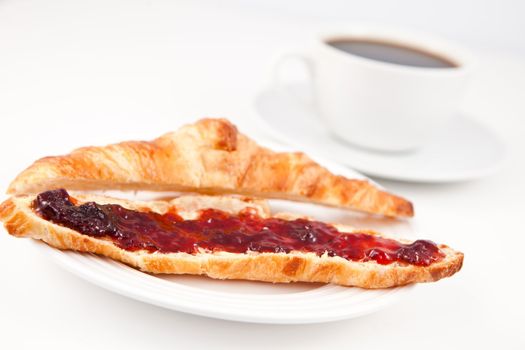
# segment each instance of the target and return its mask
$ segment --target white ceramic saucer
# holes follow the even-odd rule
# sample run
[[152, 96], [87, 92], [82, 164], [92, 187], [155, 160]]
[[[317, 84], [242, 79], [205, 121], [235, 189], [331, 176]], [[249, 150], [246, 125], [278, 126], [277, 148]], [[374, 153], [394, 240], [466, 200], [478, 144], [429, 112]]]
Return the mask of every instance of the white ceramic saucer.
[[505, 150], [503, 144], [495, 134], [474, 120], [461, 116], [452, 123], [432, 137], [424, 147], [411, 153], [384, 153], [365, 150], [340, 141], [331, 134], [314, 111], [313, 107], [307, 104], [307, 85], [297, 84], [289, 86], [287, 91], [270, 88], [264, 90], [256, 97], [255, 108], [262, 124], [276, 139], [313, 155], [330, 158], [372, 176], [404, 181], [434, 183], [463, 181], [486, 176], [496, 171], [504, 160]]

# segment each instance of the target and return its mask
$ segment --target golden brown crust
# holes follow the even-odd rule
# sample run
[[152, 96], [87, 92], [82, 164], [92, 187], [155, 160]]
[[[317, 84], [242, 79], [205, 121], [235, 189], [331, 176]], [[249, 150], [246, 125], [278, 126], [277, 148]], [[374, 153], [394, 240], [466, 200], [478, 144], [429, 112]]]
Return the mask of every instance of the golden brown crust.
[[42, 158], [21, 173], [9, 186], [8, 194], [29, 194], [60, 187], [76, 190], [101, 189], [165, 190], [186, 191], [214, 194], [235, 193], [264, 198], [279, 198], [335, 206], [395, 217], [413, 217], [413, 206], [408, 200], [380, 190], [365, 180], [350, 179], [332, 174], [302, 153], [278, 153], [259, 146], [253, 141], [239, 132], [233, 124], [223, 119], [203, 119], [194, 124], [185, 126], [177, 131], [166, 134], [150, 142], [131, 141], [102, 147], [86, 147], [78, 149], [67, 155]]
[[[193, 255], [182, 253], [164, 253], [131, 252], [119, 248], [110, 241], [90, 237], [42, 219], [32, 211], [31, 206], [34, 196], [20, 196], [10, 198], [0, 205], [0, 217], [9, 233], [15, 236], [39, 239], [54, 247], [98, 254], [120, 261], [146, 272], [161, 274], [189, 274], [206, 275], [213, 278], [224, 279], [242, 279], [272, 282], [296, 282], [294, 281], [333, 283], [348, 286], [356, 286], [364, 288], [385, 288], [419, 282], [431, 282], [453, 275], [462, 267], [463, 254], [443, 245], [439, 248], [447, 255], [443, 260], [426, 267], [394, 263], [387, 265], [381, 265], [374, 262], [354, 262], [339, 257], [319, 256], [312, 253], [293, 252], [289, 253], [258, 253], [238, 254], [222, 252], [218, 253], [203, 252]], [[144, 207], [160, 212], [166, 209], [160, 204], [137, 203], [121, 200], [117, 203], [130, 208]], [[96, 199], [91, 197], [77, 195], [76, 198], [82, 201]], [[352, 228], [337, 226], [343, 232], [351, 232]], [[200, 204], [206, 206], [210, 204], [205, 200]]]

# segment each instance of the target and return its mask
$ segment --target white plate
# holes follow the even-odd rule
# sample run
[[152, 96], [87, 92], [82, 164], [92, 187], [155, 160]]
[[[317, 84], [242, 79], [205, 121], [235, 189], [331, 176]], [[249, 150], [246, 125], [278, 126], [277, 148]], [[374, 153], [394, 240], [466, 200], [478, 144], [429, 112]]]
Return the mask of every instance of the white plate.
[[288, 86], [287, 91], [270, 88], [263, 91], [256, 97], [255, 107], [261, 122], [277, 140], [300, 148], [309, 153], [332, 159], [372, 176], [404, 181], [434, 183], [464, 181], [489, 175], [499, 168], [505, 155], [504, 145], [495, 134], [474, 120], [461, 116], [435, 135], [418, 151], [407, 153], [384, 153], [371, 151], [352, 146], [339, 140], [328, 131], [307, 101], [307, 86], [302, 84]]
[[[97, 285], [122, 295], [169, 309], [208, 317], [247, 322], [283, 324], [317, 323], [352, 318], [371, 313], [385, 307], [410, 291], [414, 286], [409, 286], [380, 290], [368, 290], [331, 285], [303, 283], [279, 284], [245, 281], [221, 281], [199, 276], [154, 275], [143, 273], [128, 266], [110, 259], [94, 255], [54, 249], [41, 242], [35, 241], [35, 246], [67, 270]], [[302, 213], [323, 220], [348, 224], [358, 227], [377, 229], [398, 237], [415, 237], [410, 221], [375, 218], [344, 210], [324, 207], [316, 205], [276, 200], [270, 202], [273, 212], [285, 211]], [[321, 161], [323, 165], [335, 172], [348, 177], [364, 178], [361, 174], [327, 161]]]

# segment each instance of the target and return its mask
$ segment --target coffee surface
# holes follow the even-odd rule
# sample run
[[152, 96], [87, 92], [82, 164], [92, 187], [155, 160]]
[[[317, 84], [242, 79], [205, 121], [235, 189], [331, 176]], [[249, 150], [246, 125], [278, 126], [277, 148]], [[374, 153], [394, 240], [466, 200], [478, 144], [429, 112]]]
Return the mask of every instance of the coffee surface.
[[350, 54], [378, 61], [407, 66], [430, 68], [450, 68], [457, 67], [457, 65], [444, 58], [438, 56], [432, 53], [392, 43], [377, 41], [341, 40], [328, 41], [327, 44], [337, 49]]

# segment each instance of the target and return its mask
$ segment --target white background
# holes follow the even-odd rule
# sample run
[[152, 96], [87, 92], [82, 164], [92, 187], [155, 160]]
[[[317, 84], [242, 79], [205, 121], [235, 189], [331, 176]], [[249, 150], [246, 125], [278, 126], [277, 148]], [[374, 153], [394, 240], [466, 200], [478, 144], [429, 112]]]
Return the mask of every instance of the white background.
[[340, 22], [371, 20], [426, 30], [460, 42], [474, 51], [481, 63], [462, 110], [493, 128], [507, 143], [509, 154], [507, 163], [497, 175], [478, 181], [448, 185], [419, 185], [382, 181], [383, 185], [415, 201], [417, 213], [415, 221], [421, 236], [450, 244], [466, 253], [465, 267], [457, 276], [437, 283], [419, 286], [409, 299], [370, 316], [343, 322], [303, 326], [277, 326], [245, 324], [214, 320], [168, 311], [118, 296], [83, 281], [57, 267], [45, 257], [37, 254], [25, 241], [0, 233], [0, 265], [3, 269], [0, 296], [0, 348], [51, 348], [60, 349], [108, 347], [133, 349], [154, 347], [253, 348], [386, 348], [399, 349], [488, 348], [525, 348], [524, 286], [523, 275], [525, 239], [523, 220], [525, 189], [525, 85], [523, 1], [439, 1], [439, 5], [414, 1], [378, 1], [268, 2], [257, 4], [245, 1], [164, 1], [46, 1], [0, 1], [0, 184], [4, 190], [11, 179], [34, 159], [46, 155], [63, 153], [77, 146], [108, 143], [128, 139], [148, 139], [202, 116], [225, 116], [235, 121], [245, 133], [263, 137], [253, 122], [253, 96], [268, 80], [270, 60], [280, 51], [307, 43], [314, 32]]

